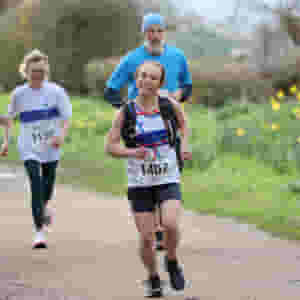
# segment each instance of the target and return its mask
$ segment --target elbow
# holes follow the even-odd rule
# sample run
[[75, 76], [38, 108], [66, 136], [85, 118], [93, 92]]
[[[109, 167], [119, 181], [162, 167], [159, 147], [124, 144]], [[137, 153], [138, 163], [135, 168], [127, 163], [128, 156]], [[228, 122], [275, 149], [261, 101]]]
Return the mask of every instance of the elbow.
[[115, 90], [111, 88], [105, 88], [104, 91], [104, 99], [109, 103], [116, 108], [120, 108], [122, 105], [122, 100], [120, 94], [120, 92]]
[[111, 151], [109, 143], [106, 142], [104, 145], [104, 150], [105, 154], [110, 155], [111, 155]]
[[7, 127], [8, 128], [12, 128], [13, 124], [13, 120], [11, 118], [7, 118], [5, 124]]
[[104, 145], [104, 152], [105, 154], [113, 157], [114, 156], [113, 145], [110, 141], [106, 141]]
[[192, 84], [188, 84], [183, 87], [182, 98], [181, 97], [180, 102], [184, 102], [190, 98], [192, 94]]

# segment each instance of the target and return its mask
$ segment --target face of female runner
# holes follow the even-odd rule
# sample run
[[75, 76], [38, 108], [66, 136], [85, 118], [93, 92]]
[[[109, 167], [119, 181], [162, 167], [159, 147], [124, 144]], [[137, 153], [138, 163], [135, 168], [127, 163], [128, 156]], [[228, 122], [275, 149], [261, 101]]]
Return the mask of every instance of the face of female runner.
[[160, 87], [162, 86], [163, 82], [163, 70], [161, 65], [149, 62], [144, 64], [138, 69], [136, 77], [136, 85], [139, 90], [139, 96], [148, 97], [157, 95]]
[[29, 81], [33, 87], [39, 87], [46, 76], [46, 72], [45, 63], [44, 61], [41, 61], [37, 62], [31, 62], [28, 64], [27, 71], [27, 76]]

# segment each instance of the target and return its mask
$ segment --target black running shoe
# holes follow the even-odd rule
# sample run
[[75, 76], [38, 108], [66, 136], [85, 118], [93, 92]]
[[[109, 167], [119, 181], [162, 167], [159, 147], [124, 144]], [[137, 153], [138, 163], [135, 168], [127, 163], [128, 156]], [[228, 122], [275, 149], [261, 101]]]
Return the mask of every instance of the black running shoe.
[[181, 291], [184, 290], [185, 286], [185, 279], [184, 277], [182, 268], [179, 266], [177, 260], [172, 261], [168, 260], [168, 258], [169, 257], [165, 256], [165, 266], [166, 270], [169, 274], [170, 282], [171, 287], [175, 290], [177, 291]]
[[163, 296], [162, 288], [161, 285], [161, 281], [158, 275], [157, 277], [150, 277], [148, 280], [144, 281], [145, 293], [145, 297], [155, 298], [159, 298]]

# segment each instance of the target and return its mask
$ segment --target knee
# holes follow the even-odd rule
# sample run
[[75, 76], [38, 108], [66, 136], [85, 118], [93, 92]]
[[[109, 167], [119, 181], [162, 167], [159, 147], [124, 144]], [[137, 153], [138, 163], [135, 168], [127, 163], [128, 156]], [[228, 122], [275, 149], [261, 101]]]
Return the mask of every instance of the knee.
[[163, 226], [165, 230], [165, 231], [170, 232], [177, 232], [178, 230], [178, 225], [176, 221], [177, 220], [168, 220], [164, 222], [163, 221]]
[[154, 233], [152, 232], [145, 232], [140, 234], [140, 238], [141, 246], [145, 248], [146, 246], [146, 248], [151, 247], [153, 246], [154, 238]]

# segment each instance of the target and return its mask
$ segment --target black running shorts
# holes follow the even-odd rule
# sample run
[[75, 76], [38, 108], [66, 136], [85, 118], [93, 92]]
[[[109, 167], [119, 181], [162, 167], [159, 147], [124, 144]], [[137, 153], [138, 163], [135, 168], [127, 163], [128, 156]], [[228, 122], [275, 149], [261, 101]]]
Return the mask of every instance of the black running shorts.
[[171, 184], [166, 184], [148, 187], [128, 187], [128, 199], [130, 203], [131, 209], [135, 212], [154, 212], [156, 206], [161, 204], [163, 201], [170, 200], [182, 200], [181, 190], [180, 188], [180, 184], [176, 183], [169, 183]]

